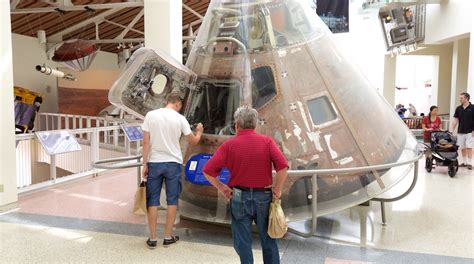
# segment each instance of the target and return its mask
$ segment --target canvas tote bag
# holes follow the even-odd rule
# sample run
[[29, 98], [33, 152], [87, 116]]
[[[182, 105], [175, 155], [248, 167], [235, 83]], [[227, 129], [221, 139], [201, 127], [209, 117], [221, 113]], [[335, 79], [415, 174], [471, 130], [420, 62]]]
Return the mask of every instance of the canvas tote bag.
[[268, 235], [272, 238], [276, 239], [277, 238], [282, 238], [286, 233], [288, 228], [286, 219], [283, 210], [281, 206], [281, 200], [279, 199], [274, 199], [270, 204], [268, 232]]
[[135, 196], [134, 206], [133, 213], [139, 215], [146, 215], [147, 211], [146, 200], [146, 186], [144, 181], [142, 181], [137, 189]]

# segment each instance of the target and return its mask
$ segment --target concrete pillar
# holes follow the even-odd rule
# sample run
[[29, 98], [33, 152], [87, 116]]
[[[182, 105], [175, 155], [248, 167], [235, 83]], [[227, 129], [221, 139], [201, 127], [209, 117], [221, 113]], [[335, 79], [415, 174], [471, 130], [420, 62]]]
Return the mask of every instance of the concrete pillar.
[[473, 98], [474, 94], [474, 36], [474, 15], [471, 15], [472, 23], [471, 31], [470, 36], [470, 46], [469, 50], [470, 50], [469, 54], [468, 79], [468, 85], [467, 91]]
[[145, 47], [153, 49], [160, 49], [168, 53], [177, 60], [181, 62], [182, 60], [182, 1], [170, 0], [144, 0], [144, 6], [145, 10], [144, 14], [145, 26]]
[[450, 110], [451, 87], [452, 61], [452, 50], [448, 50], [446, 55], [439, 55], [438, 80], [437, 93], [433, 89], [433, 98], [435, 93], [437, 97], [437, 105], [439, 109], [439, 114], [448, 114]]
[[430, 45], [424, 46], [416, 51], [410, 53], [410, 55], [428, 55], [433, 56], [433, 74], [432, 87], [431, 104], [439, 106], [439, 114], [448, 114], [450, 110], [451, 85], [452, 79], [453, 47], [452, 42], [448, 44], [440, 45]]
[[0, 130], [0, 166], [1, 170], [0, 177], [0, 212], [16, 207], [16, 203], [18, 198], [17, 193], [16, 171], [15, 138], [13, 76], [12, 43], [10, 13], [10, 1], [0, 1], [0, 103], [0, 118], [2, 126]]
[[387, 101], [391, 106], [395, 107], [395, 93], [396, 71], [396, 66], [397, 58], [396, 56], [392, 57], [389, 55], [385, 55], [384, 62], [384, 74], [383, 91], [383, 95]]
[[469, 38], [460, 40], [454, 41], [453, 45], [452, 72], [451, 88], [450, 111], [450, 116], [453, 116], [455, 109], [459, 104], [459, 93], [467, 91], [468, 81], [469, 52]]
[[[438, 98], [438, 94], [440, 79], [439, 80], [440, 70], [440, 55], [436, 56], [433, 56], [433, 66], [432, 73], [433, 71], [432, 77], [431, 90], [430, 105], [435, 105], [439, 107]], [[439, 108], [438, 113], [439, 111], [441, 111]]]

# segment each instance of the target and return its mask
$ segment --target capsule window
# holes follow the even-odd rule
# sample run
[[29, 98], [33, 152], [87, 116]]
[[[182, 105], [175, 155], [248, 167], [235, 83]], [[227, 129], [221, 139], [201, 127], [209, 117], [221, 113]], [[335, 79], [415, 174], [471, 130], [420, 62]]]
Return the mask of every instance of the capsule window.
[[152, 89], [154, 93], [158, 95], [159, 94], [163, 93], [163, 92], [165, 89], [168, 81], [166, 76], [162, 74], [159, 74], [155, 76], [154, 81], [152, 85]]
[[331, 121], [336, 119], [337, 115], [332, 106], [329, 100], [326, 96], [322, 96], [308, 101], [308, 106], [309, 110], [313, 123], [313, 124], [317, 126]]
[[275, 81], [271, 67], [267, 66], [256, 68], [252, 70], [252, 79], [253, 77], [252, 91], [253, 107], [257, 109], [263, 106], [268, 102], [275, 97], [277, 93]]

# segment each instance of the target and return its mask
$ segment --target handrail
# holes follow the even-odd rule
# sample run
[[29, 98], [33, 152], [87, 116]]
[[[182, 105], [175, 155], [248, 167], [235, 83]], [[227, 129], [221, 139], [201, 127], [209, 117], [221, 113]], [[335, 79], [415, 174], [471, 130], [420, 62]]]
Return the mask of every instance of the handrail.
[[[135, 167], [142, 166], [142, 163], [139, 161], [142, 157], [142, 155], [135, 155], [137, 156], [132, 156], [115, 158], [105, 159], [97, 161], [92, 163], [92, 167], [102, 169], [121, 169]], [[129, 161], [131, 160], [139, 160], [135, 163], [122, 164], [106, 165], [102, 165], [104, 164], [114, 162], [125, 161]]]
[[[92, 127], [82, 128], [60, 129], [45, 131], [37, 131], [45, 133], [53, 133], [61, 131], [69, 131], [77, 140], [79, 144], [87, 147], [82, 149], [86, 153], [90, 152], [90, 158], [88, 161], [83, 155], [79, 155], [79, 163], [76, 164], [74, 158], [69, 157], [65, 157], [59, 160], [60, 164], [72, 169], [73, 176], [66, 179], [75, 179], [79, 177], [84, 177], [92, 174], [95, 175], [103, 169], [110, 169], [118, 168], [117, 165], [112, 166], [99, 165], [95, 167], [91, 166], [91, 161], [98, 161], [101, 153], [109, 156], [110, 152], [101, 152], [105, 149], [113, 152], [112, 156], [121, 153], [127, 153], [124, 155], [134, 155], [138, 153], [131, 149], [132, 145], [121, 131], [121, 126], [116, 123], [108, 123], [115, 125], [111, 126]], [[36, 144], [38, 137], [36, 133], [30, 133], [26, 134], [16, 134], [15, 139], [17, 143], [17, 151], [22, 155], [30, 155], [30, 152], [35, 154], [35, 160], [28, 158], [26, 163], [20, 163], [18, 172], [16, 176], [21, 184], [17, 185], [23, 190], [33, 190], [40, 189], [55, 183], [64, 181], [56, 179], [56, 173], [57, 161], [54, 155], [49, 155], [50, 159], [48, 160], [45, 152], [41, 152], [41, 149], [33, 149], [31, 146]], [[31, 164], [38, 161], [50, 164], [50, 175], [49, 180], [38, 183], [32, 184], [32, 178], [35, 174], [31, 171]], [[134, 167], [141, 166], [140, 160], [141, 156], [131, 158], [139, 160], [132, 164], [132, 162], [124, 162], [121, 164], [127, 163], [128, 167]], [[137, 149], [140, 143], [137, 143]], [[121, 158], [119, 162], [125, 159]], [[47, 182], [49, 184], [42, 184]], [[29, 162], [30, 166], [27, 166]]]
[[402, 199], [411, 193], [415, 186], [417, 182], [418, 178], [418, 169], [419, 163], [418, 165], [419, 160], [414, 163], [414, 176], [411, 184], [409, 188], [402, 194], [396, 197], [388, 198], [377, 198], [377, 197], [370, 199], [381, 203], [382, 224], [382, 225], [386, 225], [385, 202], [394, 202]]
[[[96, 131], [101, 132], [119, 129], [122, 128], [118, 125], [114, 125], [112, 126], [98, 127], [90, 128], [86, 128], [66, 129], [57, 130], [39, 131], [35, 131], [38, 132], [51, 132], [62, 131], [66, 130], [74, 134], [92, 133]], [[16, 140], [24, 140], [33, 139], [37, 138], [35, 133], [27, 133], [25, 134], [16, 134]]]
[[415, 165], [414, 178], [412, 183], [408, 190], [403, 194], [397, 197], [391, 198], [372, 198], [372, 200], [381, 202], [382, 218], [383, 223], [385, 226], [385, 208], [384, 203], [400, 200], [409, 194], [413, 189], [416, 183], [418, 176], [418, 164], [419, 160], [423, 155], [423, 153], [419, 153], [416, 157], [402, 162], [399, 162], [377, 165], [352, 168], [331, 169], [309, 170], [292, 170], [288, 171], [288, 176], [298, 176], [312, 174], [312, 203], [311, 232], [305, 232], [299, 231], [289, 226], [288, 229], [291, 232], [304, 237], [310, 237], [315, 235], [317, 228], [317, 176], [321, 175], [337, 173], [351, 173], [369, 171], [380, 170], [403, 166], [414, 163]]
[[385, 164], [368, 166], [360, 167], [347, 168], [333, 169], [328, 169], [306, 170], [289, 170], [288, 173], [289, 176], [302, 176], [310, 174], [314, 174], [323, 175], [338, 173], [352, 173], [370, 171], [377, 170], [381, 170], [390, 168], [397, 167], [413, 163], [419, 160], [424, 154], [419, 154], [419, 155], [409, 160], [401, 162], [389, 163]]
[[[105, 169], [121, 169], [137, 167], [137, 186], [139, 186], [141, 182], [141, 169], [142, 163], [141, 161], [142, 155], [137, 155], [135, 156], [123, 157], [106, 159], [100, 160], [92, 163], [92, 167], [94, 168]], [[112, 162], [125, 161], [129, 161], [136, 159], [138, 161], [134, 163], [121, 164], [107, 165], [102, 165], [104, 164]]]
[[36, 138], [36, 135], [33, 133], [27, 133], [25, 134], [17, 134], [15, 135], [16, 139], [16, 141], [21, 141], [25, 140], [34, 139]]
[[39, 113], [39, 116], [43, 116], [60, 117], [80, 118], [86, 119], [89, 118], [89, 119], [105, 121], [112, 122], [123, 122], [132, 121], [136, 122], [141, 120], [129, 119], [125, 119], [110, 117], [95, 116], [81, 115], [70, 114], [52, 113]]

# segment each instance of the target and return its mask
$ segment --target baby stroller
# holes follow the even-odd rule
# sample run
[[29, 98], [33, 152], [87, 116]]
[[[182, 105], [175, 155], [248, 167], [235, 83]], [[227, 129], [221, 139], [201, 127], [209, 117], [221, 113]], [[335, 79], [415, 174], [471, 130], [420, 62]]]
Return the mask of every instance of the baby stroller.
[[431, 135], [430, 145], [426, 152], [426, 167], [427, 172], [431, 172], [433, 167], [440, 166], [448, 166], [448, 174], [450, 177], [454, 177], [458, 170], [459, 166], [457, 158], [458, 156], [458, 147], [456, 144], [456, 139], [450, 132], [432, 132]]

